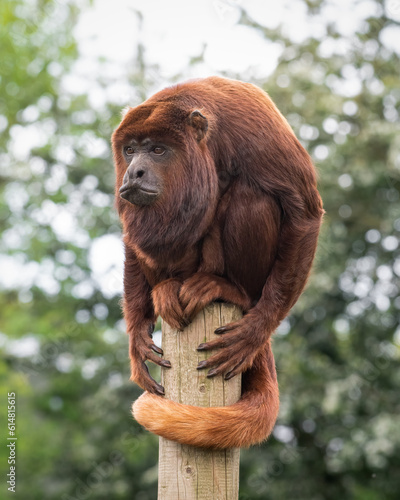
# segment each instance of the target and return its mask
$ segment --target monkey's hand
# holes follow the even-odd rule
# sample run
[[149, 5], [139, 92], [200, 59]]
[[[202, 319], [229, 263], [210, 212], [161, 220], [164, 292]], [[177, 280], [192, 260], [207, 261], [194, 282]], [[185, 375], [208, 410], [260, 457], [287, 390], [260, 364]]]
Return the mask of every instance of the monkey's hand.
[[253, 315], [253, 318], [250, 313], [240, 320], [221, 327], [215, 330], [215, 334], [221, 334], [220, 338], [209, 342], [200, 344], [197, 351], [207, 351], [218, 348], [221, 350], [206, 360], [200, 362], [197, 369], [213, 368], [208, 373], [207, 377], [211, 378], [219, 374], [224, 374], [225, 380], [229, 380], [236, 375], [250, 369], [257, 355], [262, 349], [269, 337], [265, 331], [265, 327], [257, 316]]
[[152, 291], [152, 295], [155, 313], [160, 316], [172, 327], [179, 330], [183, 330], [189, 323], [189, 322], [182, 308], [180, 301], [178, 297], [182, 282], [176, 278], [171, 278], [160, 283], [155, 286]]
[[224, 278], [208, 273], [202, 272], [198, 272], [186, 280], [180, 289], [179, 296], [180, 301], [184, 309], [184, 315], [191, 320], [205, 307], [209, 304], [218, 299], [237, 305], [245, 312], [250, 308], [251, 302], [246, 293]]
[[145, 323], [136, 329], [134, 333], [130, 334], [130, 347], [131, 369], [131, 380], [135, 382], [141, 387], [151, 393], [160, 395], [164, 395], [164, 388], [159, 384], [150, 376], [148, 368], [145, 362], [150, 361], [163, 367], [170, 368], [172, 364], [167, 360], [163, 359], [156, 354], [163, 355], [163, 351], [153, 343], [152, 334], [154, 327], [152, 323]]

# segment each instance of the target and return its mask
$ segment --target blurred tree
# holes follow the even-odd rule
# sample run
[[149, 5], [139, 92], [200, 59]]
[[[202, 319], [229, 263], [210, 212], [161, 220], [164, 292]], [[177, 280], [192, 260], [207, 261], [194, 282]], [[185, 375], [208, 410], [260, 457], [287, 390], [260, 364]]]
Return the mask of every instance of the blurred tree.
[[[109, 140], [122, 106], [106, 97], [114, 76], [97, 78], [99, 105], [81, 90], [71, 91], [65, 83], [78, 56], [73, 31], [79, 12], [75, 2], [4, 0], [0, 8], [2, 63], [0, 67], [0, 219], [2, 234], [0, 242], [1, 304], [0, 339], [3, 355], [0, 364], [2, 395], [13, 389], [18, 395], [18, 443], [17, 498], [41, 499], [152, 499], [156, 497], [157, 466], [157, 439], [144, 432], [129, 417], [129, 403], [141, 392], [129, 382], [128, 345], [118, 303], [121, 284], [121, 270], [108, 267], [106, 256], [119, 251], [120, 229], [113, 206], [113, 178]], [[400, 490], [400, 434], [396, 425], [400, 411], [399, 330], [400, 223], [399, 56], [382, 42], [396, 23], [389, 9], [393, 2], [370, 1], [371, 14], [351, 37], [329, 22], [323, 35], [294, 44], [283, 30], [266, 29], [243, 12], [241, 22], [281, 46], [282, 52], [276, 72], [266, 81], [256, 82], [268, 91], [313, 156], [320, 173], [320, 185], [327, 213], [315, 268], [308, 290], [276, 335], [274, 342], [282, 397], [280, 418], [272, 438], [263, 446], [242, 452], [241, 499], [291, 499], [395, 500]], [[157, 68], [147, 66], [145, 47], [140, 46], [129, 79], [135, 92], [133, 106], [149, 94], [157, 77]], [[306, 1], [309, 22], [326, 25], [328, 1]], [[1, 447], [1, 463], [6, 465], [6, 447]], [[6, 402], [3, 395], [0, 413], [5, 417]]]
[[[113, 170], [109, 143], [111, 132], [120, 119], [120, 106], [109, 102], [105, 97], [108, 81], [97, 81], [103, 103], [95, 107], [87, 95], [69, 90], [65, 83], [78, 56], [73, 30], [79, 11], [75, 2], [5, 0], [0, 7], [2, 62], [0, 70], [0, 144], [1, 182], [0, 215], [2, 233], [0, 244], [0, 264], [3, 292], [1, 296], [0, 343], [3, 350], [0, 366], [2, 394], [1, 415], [6, 417], [6, 391], [17, 391], [17, 499], [133, 498], [142, 491], [154, 497], [156, 489], [157, 438], [143, 434], [130, 417], [130, 402], [139, 395], [139, 390], [130, 383], [128, 349], [119, 303], [122, 276], [120, 271], [100, 262], [101, 284], [90, 263], [96, 259], [96, 248], [105, 248], [101, 255], [119, 251], [120, 228], [113, 206]], [[140, 93], [145, 86], [139, 64], [131, 77]], [[8, 469], [5, 444], [1, 449], [2, 470]]]

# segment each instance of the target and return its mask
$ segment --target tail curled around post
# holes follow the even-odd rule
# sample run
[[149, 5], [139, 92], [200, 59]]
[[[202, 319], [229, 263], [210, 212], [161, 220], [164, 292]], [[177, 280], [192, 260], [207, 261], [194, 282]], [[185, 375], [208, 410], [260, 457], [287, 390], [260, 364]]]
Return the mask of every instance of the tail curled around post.
[[205, 408], [177, 403], [146, 392], [135, 401], [132, 408], [135, 419], [148, 430], [167, 439], [183, 444], [212, 449], [218, 449], [244, 447], [259, 443], [269, 436], [275, 423], [279, 409], [279, 393], [274, 359], [269, 342], [263, 350], [256, 358], [251, 369], [243, 374], [243, 385], [242, 396], [238, 402], [230, 406]]

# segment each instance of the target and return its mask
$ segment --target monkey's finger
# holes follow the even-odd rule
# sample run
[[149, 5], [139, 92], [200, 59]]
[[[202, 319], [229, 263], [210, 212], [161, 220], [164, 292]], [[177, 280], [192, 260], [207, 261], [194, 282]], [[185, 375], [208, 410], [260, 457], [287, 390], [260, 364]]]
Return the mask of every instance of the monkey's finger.
[[177, 300], [172, 302], [162, 310], [160, 312], [161, 317], [173, 328], [179, 330], [183, 330], [189, 323], [188, 319], [185, 314], [180, 305]]
[[181, 288], [180, 292], [179, 293], [179, 300], [182, 306], [183, 310], [186, 310], [191, 300], [191, 296], [186, 289]]
[[189, 323], [189, 321], [182, 317], [181, 318], [175, 317], [171, 315], [167, 315], [169, 316], [167, 317], [162, 316], [165, 321], [174, 329], [182, 331]]
[[204, 305], [196, 299], [192, 299], [188, 304], [183, 311], [183, 313], [185, 317], [193, 319], [204, 307]]
[[193, 310], [197, 308], [200, 310], [207, 304], [217, 297], [213, 297], [216, 293], [215, 284], [208, 279], [200, 278], [197, 274], [188, 279], [182, 286], [179, 292], [179, 299], [185, 310]]
[[[222, 351], [207, 359], [200, 362], [197, 367], [198, 370], [205, 369], [209, 368], [213, 366], [222, 364], [228, 362], [230, 357], [231, 357], [230, 353], [226, 351]], [[230, 368], [229, 366], [228, 369]]]
[[219, 374], [225, 373], [224, 379], [229, 380], [247, 370], [250, 366], [247, 361], [247, 354], [242, 354], [241, 358], [235, 359], [234, 357], [230, 356], [225, 363], [223, 363], [209, 371], [206, 377], [210, 378], [215, 376]]
[[207, 378], [212, 378], [220, 374], [222, 374], [228, 371], [231, 367], [231, 361], [230, 359], [226, 361], [226, 362], [219, 365], [209, 371], [207, 375]]
[[150, 347], [153, 351], [161, 355], [163, 355], [163, 350], [154, 344], [153, 343]]
[[246, 361], [250, 358], [253, 360], [252, 353], [248, 351], [246, 344], [239, 343], [232, 347], [223, 349], [209, 358], [200, 362], [197, 368], [199, 370], [214, 367], [210, 372], [208, 376], [214, 376], [220, 373], [227, 373], [232, 372], [232, 377], [244, 371], [250, 367], [250, 364]]
[[240, 365], [233, 370], [225, 374], [227, 375], [224, 376], [224, 380], [228, 381], [228, 380], [232, 379], [232, 378], [240, 373], [241, 373], [245, 370], [240, 367]]
[[204, 295], [199, 298], [193, 298], [188, 304], [184, 310], [184, 314], [188, 317], [193, 319], [196, 315], [208, 305], [218, 298], [218, 294], [213, 293], [211, 290], [210, 293]]
[[172, 328], [179, 330], [183, 330], [186, 325], [187, 327], [187, 319], [184, 314], [181, 304], [179, 302], [177, 295], [177, 290], [175, 290], [175, 285], [180, 286], [179, 283], [170, 283], [162, 288], [153, 289], [153, 301], [156, 314], [161, 316]]
[[181, 330], [182, 330], [188, 326], [191, 322], [189, 318], [188, 318], [185, 314], [181, 320]]
[[235, 376], [246, 371], [249, 367], [247, 363], [245, 362], [245, 358], [242, 358], [240, 362], [232, 369], [225, 374], [224, 378], [225, 380], [229, 380], [233, 378]]
[[225, 336], [222, 337], [217, 339], [206, 343], [202, 343], [198, 346], [197, 351], [201, 351], [212, 350], [212, 349], [226, 347], [235, 343], [235, 337]]
[[184, 310], [181, 315], [178, 316], [176, 320], [179, 325], [179, 330], [182, 330], [187, 327], [190, 323], [191, 322], [189, 318], [185, 313]]
[[230, 331], [234, 330], [238, 325], [237, 323], [230, 323], [230, 324], [222, 326], [218, 328], [213, 332], [216, 334], [223, 334]]
[[181, 302], [184, 306], [184, 313], [188, 318], [193, 318], [203, 309], [209, 304], [218, 298], [220, 294], [217, 288], [213, 287], [211, 283], [207, 283], [206, 286], [199, 287], [199, 289], [189, 289], [189, 292], [186, 294], [183, 293], [180, 297]]
[[140, 378], [137, 382], [141, 387], [151, 393], [161, 395], [165, 395], [165, 391], [163, 386], [158, 383], [150, 376], [148, 368], [144, 361], [141, 364], [142, 368]]
[[189, 304], [193, 303], [193, 297], [199, 297], [199, 293], [195, 290], [193, 286], [191, 286], [191, 283], [190, 278], [188, 281], [184, 283], [179, 291], [178, 295], [180, 303], [182, 304], [183, 309], [184, 309], [188, 308]]
[[166, 368], [170, 368], [171, 366], [171, 362], [162, 358], [161, 358], [155, 354], [151, 351], [148, 351], [146, 354], [146, 359], [153, 362], [158, 365]]

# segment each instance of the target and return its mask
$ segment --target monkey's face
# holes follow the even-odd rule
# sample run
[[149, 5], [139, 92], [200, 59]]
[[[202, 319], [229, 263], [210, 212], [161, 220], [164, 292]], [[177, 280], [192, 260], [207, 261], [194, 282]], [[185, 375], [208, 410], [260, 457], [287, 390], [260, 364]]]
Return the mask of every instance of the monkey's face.
[[145, 104], [130, 109], [113, 135], [113, 146], [117, 177], [116, 190], [118, 210], [130, 212], [129, 208], [146, 207], [164, 212], [172, 210], [188, 211], [192, 204], [210, 205], [215, 203], [209, 199], [215, 197], [215, 168], [206, 148], [201, 145], [209, 127], [207, 118], [197, 110], [186, 110], [176, 106], [172, 103], [156, 103]]
[[119, 196], [133, 205], [142, 206], [150, 205], [156, 201], [162, 193], [164, 187], [163, 174], [171, 160], [173, 153], [172, 149], [164, 144], [155, 141], [149, 138], [139, 141], [133, 139], [129, 140], [123, 147], [123, 158], [126, 164], [127, 168], [122, 180], [122, 185], [119, 189]]
[[116, 206], [124, 227], [124, 233], [135, 239], [135, 245], [148, 253], [159, 254], [161, 248], [174, 249], [181, 256], [185, 248], [198, 242], [209, 226], [214, 216], [218, 200], [218, 178], [214, 161], [207, 144], [208, 118], [199, 111], [190, 106], [178, 106], [173, 102], [166, 102], [153, 99], [128, 111], [112, 138], [114, 158], [116, 170]]

